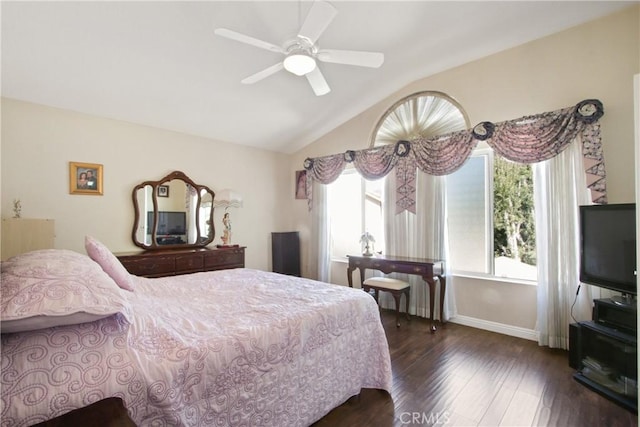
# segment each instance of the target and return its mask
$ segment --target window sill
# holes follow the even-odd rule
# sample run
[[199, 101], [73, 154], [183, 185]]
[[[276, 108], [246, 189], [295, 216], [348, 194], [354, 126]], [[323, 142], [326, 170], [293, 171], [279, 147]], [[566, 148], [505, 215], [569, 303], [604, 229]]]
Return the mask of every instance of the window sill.
[[530, 286], [537, 286], [537, 281], [495, 276], [489, 275], [485, 275], [474, 273], [467, 273], [457, 272], [455, 273], [450, 273], [451, 276], [477, 280], [498, 282]]

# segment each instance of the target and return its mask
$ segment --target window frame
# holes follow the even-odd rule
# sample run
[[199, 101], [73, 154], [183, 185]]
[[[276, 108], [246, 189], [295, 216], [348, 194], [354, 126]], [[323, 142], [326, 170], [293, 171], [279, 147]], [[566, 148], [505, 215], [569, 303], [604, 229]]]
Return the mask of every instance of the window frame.
[[496, 275], [495, 265], [494, 242], [494, 234], [495, 230], [494, 217], [494, 190], [495, 162], [495, 151], [485, 143], [481, 142], [473, 151], [469, 157], [470, 158], [486, 157], [485, 180], [485, 211], [487, 218], [485, 225], [485, 232], [487, 256], [485, 260], [485, 266], [488, 273], [451, 268], [451, 274], [455, 276], [469, 278], [512, 283], [518, 283], [532, 285], [537, 285], [537, 279], [528, 279]]
[[[366, 205], [368, 200], [372, 201], [380, 205], [380, 214], [383, 219], [383, 194], [380, 198], [376, 197], [367, 191], [367, 180], [359, 174], [357, 170], [352, 166], [345, 168], [338, 179], [329, 185], [332, 186], [345, 174], [358, 176], [360, 180], [360, 198], [359, 202], [360, 208], [360, 227], [359, 234], [361, 235], [368, 230], [367, 224]], [[332, 243], [331, 248], [331, 252], [329, 255], [331, 262], [340, 262], [344, 263], [348, 262], [347, 254], [343, 255], [334, 254], [334, 246]], [[384, 239], [384, 236], [373, 236], [377, 239]], [[328, 191], [331, 192], [333, 188], [329, 186]], [[330, 234], [334, 234], [332, 228], [330, 230]], [[329, 211], [329, 217], [332, 217], [332, 213]], [[380, 244], [380, 241], [376, 239], [376, 243]], [[380, 179], [380, 181], [386, 179], [386, 177]], [[331, 203], [329, 208], [331, 211]], [[357, 253], [361, 253], [360, 249]], [[332, 198], [329, 193], [329, 198]]]

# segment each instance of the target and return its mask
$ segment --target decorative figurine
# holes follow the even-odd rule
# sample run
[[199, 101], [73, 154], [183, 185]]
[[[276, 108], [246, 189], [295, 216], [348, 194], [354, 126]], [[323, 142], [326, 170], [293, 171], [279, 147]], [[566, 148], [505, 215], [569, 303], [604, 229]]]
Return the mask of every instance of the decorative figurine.
[[221, 237], [224, 246], [226, 246], [230, 244], [231, 240], [231, 222], [230, 217], [228, 212], [225, 212], [222, 220], [224, 228], [223, 234]]
[[368, 231], [364, 233], [363, 233], [360, 239], [360, 242], [363, 246], [363, 256], [373, 256], [373, 243], [375, 243], [375, 239], [372, 234], [371, 235]]

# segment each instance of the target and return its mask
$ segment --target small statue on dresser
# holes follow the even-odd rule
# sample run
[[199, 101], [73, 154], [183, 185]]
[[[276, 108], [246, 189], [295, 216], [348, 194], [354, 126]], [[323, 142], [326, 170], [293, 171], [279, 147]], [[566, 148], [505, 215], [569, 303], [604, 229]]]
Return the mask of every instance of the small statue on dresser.
[[226, 246], [230, 244], [231, 240], [231, 221], [228, 212], [225, 212], [222, 222], [223, 222], [224, 229], [223, 234], [221, 237], [224, 246]]

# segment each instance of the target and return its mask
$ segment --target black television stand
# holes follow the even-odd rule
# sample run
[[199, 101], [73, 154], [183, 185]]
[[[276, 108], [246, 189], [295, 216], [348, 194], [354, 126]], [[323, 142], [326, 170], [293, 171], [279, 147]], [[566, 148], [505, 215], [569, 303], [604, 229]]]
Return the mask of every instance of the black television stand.
[[581, 322], [570, 325], [570, 333], [569, 364], [578, 371], [573, 375], [577, 381], [631, 411], [637, 413], [638, 382], [637, 369], [637, 342], [636, 305], [620, 305], [611, 299], [594, 299], [593, 320]]

